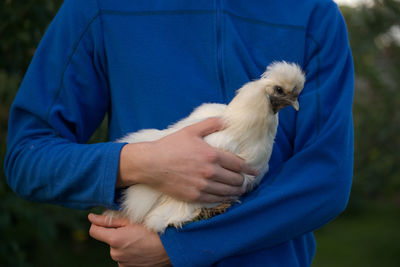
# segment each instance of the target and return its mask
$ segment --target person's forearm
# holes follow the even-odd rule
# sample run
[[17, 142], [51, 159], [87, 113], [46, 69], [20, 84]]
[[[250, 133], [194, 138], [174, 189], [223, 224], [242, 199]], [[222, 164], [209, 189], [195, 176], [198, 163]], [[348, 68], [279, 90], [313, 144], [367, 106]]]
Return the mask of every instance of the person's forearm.
[[51, 136], [38, 138], [26, 139], [21, 143], [11, 146], [5, 164], [8, 183], [18, 195], [29, 200], [52, 203], [73, 208], [85, 209], [95, 206], [105, 206], [109, 208], [117, 208], [114, 201], [115, 183], [120, 151], [122, 144], [112, 143], [104, 143], [87, 145], [73, 143], [58, 137]]

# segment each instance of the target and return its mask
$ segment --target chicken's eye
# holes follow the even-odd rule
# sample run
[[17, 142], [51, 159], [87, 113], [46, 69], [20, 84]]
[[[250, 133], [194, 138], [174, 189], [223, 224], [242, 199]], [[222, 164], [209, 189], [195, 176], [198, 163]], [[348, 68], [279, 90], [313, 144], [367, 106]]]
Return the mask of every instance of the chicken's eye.
[[283, 87], [278, 86], [274, 86], [276, 87], [274, 88], [277, 93], [279, 94], [283, 94], [284, 92], [282, 88]]

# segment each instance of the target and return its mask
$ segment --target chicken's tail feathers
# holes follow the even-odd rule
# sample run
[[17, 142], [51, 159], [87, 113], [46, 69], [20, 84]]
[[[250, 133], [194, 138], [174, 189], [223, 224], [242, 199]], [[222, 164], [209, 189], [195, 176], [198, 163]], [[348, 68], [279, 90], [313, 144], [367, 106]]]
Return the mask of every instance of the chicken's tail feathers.
[[162, 195], [154, 208], [147, 214], [145, 219], [144, 224], [147, 228], [155, 232], [163, 233], [168, 226], [173, 226], [176, 228], [180, 228], [186, 223], [191, 221], [198, 216], [203, 205], [199, 203], [190, 203], [177, 200], [167, 195]]
[[123, 200], [121, 205], [124, 215], [133, 223], [143, 223], [146, 216], [153, 208], [157, 204], [162, 193], [147, 186], [139, 184], [140, 185], [135, 185], [130, 187], [124, 192], [123, 196]]

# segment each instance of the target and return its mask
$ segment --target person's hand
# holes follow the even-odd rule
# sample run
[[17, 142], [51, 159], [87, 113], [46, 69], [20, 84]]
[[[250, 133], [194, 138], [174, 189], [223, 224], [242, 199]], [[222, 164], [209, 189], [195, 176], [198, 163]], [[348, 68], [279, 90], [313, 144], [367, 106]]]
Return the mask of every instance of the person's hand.
[[203, 140], [205, 136], [221, 129], [222, 125], [219, 119], [211, 118], [187, 127], [156, 141], [145, 143], [136, 143], [128, 144], [122, 148], [119, 175], [119, 184], [127, 186], [137, 183], [145, 184], [178, 199], [191, 202], [214, 203], [232, 199], [244, 193], [242, 172], [252, 175], [256, 175], [255, 171], [245, 164], [244, 160], [231, 153], [220, 150], [212, 147]]
[[170, 266], [171, 263], [167, 254], [164, 249], [159, 237], [156, 233], [147, 230], [144, 226], [136, 224], [129, 224], [128, 219], [114, 218], [111, 223], [104, 215], [89, 214], [88, 219], [92, 224], [89, 231], [90, 236], [102, 242], [107, 243], [110, 247], [110, 255], [113, 260], [117, 262], [119, 267], [138, 266]]

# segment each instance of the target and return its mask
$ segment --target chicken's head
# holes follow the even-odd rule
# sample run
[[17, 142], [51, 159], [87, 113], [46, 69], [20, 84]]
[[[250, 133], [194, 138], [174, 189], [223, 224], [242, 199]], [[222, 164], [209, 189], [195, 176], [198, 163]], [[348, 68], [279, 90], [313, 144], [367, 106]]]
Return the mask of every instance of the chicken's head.
[[261, 78], [266, 85], [266, 93], [270, 101], [273, 112], [276, 113], [281, 109], [285, 107], [290, 105], [294, 107], [298, 112], [299, 106], [298, 97], [302, 90], [304, 86], [305, 80], [305, 75], [301, 69], [297, 64], [292, 63], [288, 63], [283, 61], [284, 62], [275, 62], [268, 66], [266, 70], [263, 74]]

